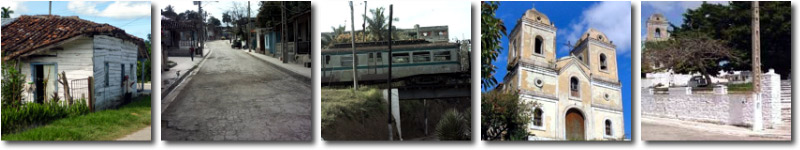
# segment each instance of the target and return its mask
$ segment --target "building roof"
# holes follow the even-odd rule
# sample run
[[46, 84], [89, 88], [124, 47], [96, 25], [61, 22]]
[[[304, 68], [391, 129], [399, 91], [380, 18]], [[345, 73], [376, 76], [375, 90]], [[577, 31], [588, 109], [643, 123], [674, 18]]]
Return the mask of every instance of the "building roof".
[[661, 23], [665, 23], [669, 21], [665, 18], [665, 16], [659, 13], [654, 13], [656, 14], [651, 15], [648, 20], [648, 22]]
[[592, 39], [600, 41], [606, 43], [611, 44], [611, 42], [605, 34], [593, 28], [590, 28], [584, 33], [574, 47], [578, 47], [581, 43], [587, 41], [587, 39]]
[[122, 29], [106, 24], [100, 24], [86, 20], [81, 19], [76, 16], [65, 17], [53, 15], [39, 15], [35, 16], [21, 16], [14, 21], [6, 25], [2, 26], [2, 45], [3, 61], [31, 55], [41, 52], [36, 50], [64, 42], [70, 39], [81, 36], [105, 35], [115, 37], [124, 40], [132, 42], [138, 46], [139, 57], [148, 57], [145, 45], [143, 40], [127, 33]]
[[523, 18], [548, 25], [551, 25], [551, 23], [548, 17], [544, 14], [540, 12], [534, 8], [528, 9], [525, 13]]

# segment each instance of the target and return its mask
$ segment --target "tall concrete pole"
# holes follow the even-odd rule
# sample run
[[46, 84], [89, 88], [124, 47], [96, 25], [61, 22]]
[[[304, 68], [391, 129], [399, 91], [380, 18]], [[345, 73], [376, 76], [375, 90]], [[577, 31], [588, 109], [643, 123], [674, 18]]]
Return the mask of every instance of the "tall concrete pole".
[[761, 87], [761, 74], [760, 49], [760, 30], [759, 3], [758, 1], [753, 1], [751, 6], [752, 10], [751, 28], [752, 46], [752, 68], [753, 80], [752, 78], [753, 86], [753, 91], [755, 103], [754, 116], [753, 131], [759, 131], [763, 130], [763, 118], [761, 108], [762, 110]]
[[288, 63], [288, 57], [286, 37], [286, 21], [285, 2], [283, 1], [280, 2], [281, 14], [281, 39], [281, 53], [282, 63]]
[[352, 61], [353, 85], [354, 91], [357, 90], [357, 85], [358, 79], [357, 74], [357, 56], [355, 50], [355, 39], [354, 32], [355, 34], [354, 21], [354, 14], [353, 3], [354, 2], [350, 1], [351, 15], [351, 38], [352, 54], [353, 56]]
[[52, 1], [49, 1], [48, 14], [49, 15], [53, 15], [51, 14], [52, 6]]
[[247, 23], [248, 31], [248, 44], [247, 42], [248, 48], [248, 52], [252, 52], [253, 47], [252, 42], [253, 39], [252, 34], [252, 25], [251, 18], [250, 13], [251, 15], [250, 1], [248, 1], [248, 9], [247, 7], [248, 13], [248, 19], [247, 17], [248, 25]]
[[363, 38], [363, 42], [366, 42], [367, 40], [366, 31], [365, 27], [366, 23], [367, 5], [367, 1], [364, 1], [364, 15], [362, 17], [363, 20], [362, 25], [362, 33], [364, 37]]
[[389, 137], [390, 142], [393, 138], [393, 131], [392, 126], [393, 122], [392, 107], [392, 57], [392, 27], [393, 9], [393, 5], [390, 5], [389, 10], [390, 11], [389, 16], [389, 31], [387, 37], [388, 35], [388, 48], [389, 52], [387, 53], [389, 57], [388, 63], [389, 61], [388, 70], [388, 85], [387, 94], [388, 98], [387, 100], [389, 105], [388, 106], [389, 109], [388, 114]]

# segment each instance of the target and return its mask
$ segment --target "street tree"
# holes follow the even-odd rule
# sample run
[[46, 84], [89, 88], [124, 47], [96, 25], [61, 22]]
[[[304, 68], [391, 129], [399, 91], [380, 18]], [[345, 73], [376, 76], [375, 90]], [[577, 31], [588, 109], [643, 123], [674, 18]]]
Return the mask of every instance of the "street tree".
[[224, 12], [226, 13], [223, 13], [222, 20], [223, 23], [228, 24], [226, 25], [230, 27], [230, 25], [231, 21], [232, 23], [231, 17], [228, 12]]
[[[371, 17], [367, 16], [367, 14], [364, 14], [365, 20], [367, 24], [366, 31], [367, 29], [368, 34], [368, 38], [372, 40], [373, 41], [382, 41], [386, 40], [386, 36], [384, 36], [388, 31], [389, 27], [388, 26], [388, 20], [391, 19], [394, 21], [399, 21], [399, 19], [397, 18], [387, 18], [389, 17], [384, 15], [385, 9], [384, 7], [377, 7], [379, 8], [369, 10]], [[391, 28], [395, 29], [395, 27]], [[394, 34], [393, 37], [395, 36]]]
[[495, 11], [498, 9], [499, 3], [497, 2], [490, 2], [482, 1], [481, 4], [481, 65], [481, 83], [483, 88], [489, 88], [493, 87], [498, 83], [494, 76], [497, 68], [493, 63], [502, 51], [500, 38], [507, 35], [505, 26], [502, 20], [498, 19], [495, 15]]
[[173, 19], [174, 20], [178, 18], [178, 14], [174, 11], [174, 6], [169, 5], [161, 12], [161, 16], [162, 15], [170, 19]]
[[211, 16], [210, 18], [209, 16], [208, 23], [208, 24], [213, 25], [211, 26], [217, 27], [221, 26], [221, 24], [220, 20], [215, 17]]
[[735, 52], [722, 41], [714, 39], [702, 32], [681, 32], [678, 34], [673, 34], [671, 39], [666, 41], [654, 42], [645, 42], [647, 49], [644, 55], [652, 62], [656, 62], [660, 64], [658, 68], [653, 68], [647, 71], [658, 72], [670, 69], [677, 73], [689, 74], [694, 73], [700, 73], [706, 81], [710, 81], [710, 76], [718, 74], [720, 69], [735, 62], [740, 62], [740, 58], [734, 54]]
[[[731, 62], [721, 70], [751, 70], [751, 47], [752, 43], [751, 38], [751, 20], [752, 16], [751, 11], [752, 2], [738, 2], [734, 1], [726, 5], [705, 3], [696, 9], [687, 11], [683, 16], [684, 23], [674, 30], [672, 34], [679, 34], [682, 32], [701, 32], [731, 48], [734, 54], [741, 58], [741, 61]], [[791, 61], [791, 40], [791, 6], [790, 2], [770, 2], [759, 2], [760, 17], [761, 57], [766, 59], [761, 59], [762, 70], [773, 69], [784, 77], [788, 77], [791, 72], [791, 63], [785, 63]], [[710, 70], [715, 72], [719, 70]]]

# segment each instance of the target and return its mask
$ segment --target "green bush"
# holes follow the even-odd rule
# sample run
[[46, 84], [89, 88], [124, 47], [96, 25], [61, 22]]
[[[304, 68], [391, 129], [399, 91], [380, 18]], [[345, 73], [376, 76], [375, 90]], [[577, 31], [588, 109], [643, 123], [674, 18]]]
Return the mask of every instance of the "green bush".
[[437, 137], [441, 140], [470, 140], [470, 135], [471, 131], [469, 118], [465, 115], [459, 112], [455, 109], [450, 109], [445, 112], [442, 116], [441, 120], [439, 122], [436, 126], [436, 131]]
[[527, 126], [530, 121], [533, 110], [532, 108], [538, 107], [539, 103], [521, 101], [517, 91], [500, 91], [494, 90], [483, 94], [482, 93], [481, 104], [481, 138], [484, 140], [524, 140], [528, 137]]
[[5, 110], [5, 107], [14, 107], [18, 106], [21, 102], [23, 98], [23, 93], [25, 82], [25, 75], [20, 72], [15, 65], [17, 64], [13, 62], [3, 62], [2, 69], [2, 105]]
[[321, 108], [322, 116], [322, 126], [325, 127], [332, 124], [337, 118], [345, 118], [350, 119], [366, 117], [360, 115], [371, 115], [364, 112], [386, 112], [387, 108], [386, 104], [383, 99], [382, 90], [372, 87], [363, 86], [356, 91], [349, 89], [330, 89], [324, 88], [322, 91], [322, 110]]
[[74, 105], [65, 105], [54, 101], [50, 101], [43, 103], [25, 103], [16, 108], [10, 107], [6, 107], [2, 109], [2, 134], [14, 133], [33, 127], [43, 125], [55, 120], [67, 117], [78, 116], [89, 113], [89, 108], [84, 100], [78, 100]]

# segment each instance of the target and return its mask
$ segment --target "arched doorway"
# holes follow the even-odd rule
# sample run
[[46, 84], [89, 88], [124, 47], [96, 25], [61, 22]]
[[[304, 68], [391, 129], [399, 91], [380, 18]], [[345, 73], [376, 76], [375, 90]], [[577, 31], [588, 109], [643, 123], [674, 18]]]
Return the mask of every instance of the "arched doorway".
[[585, 119], [583, 114], [578, 110], [573, 108], [574, 109], [569, 109], [566, 114], [565, 120], [566, 134], [566, 140], [585, 140], [585, 125], [584, 123]]

